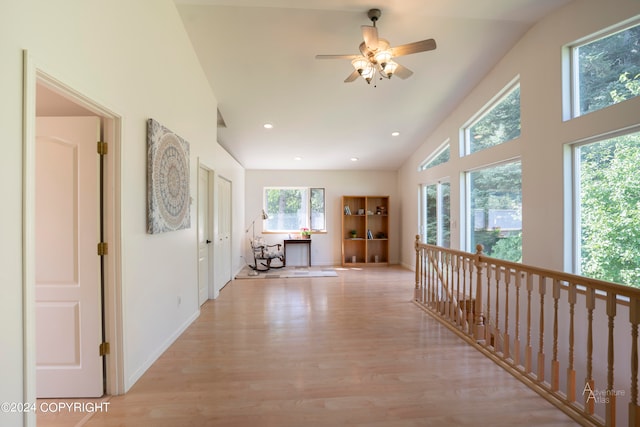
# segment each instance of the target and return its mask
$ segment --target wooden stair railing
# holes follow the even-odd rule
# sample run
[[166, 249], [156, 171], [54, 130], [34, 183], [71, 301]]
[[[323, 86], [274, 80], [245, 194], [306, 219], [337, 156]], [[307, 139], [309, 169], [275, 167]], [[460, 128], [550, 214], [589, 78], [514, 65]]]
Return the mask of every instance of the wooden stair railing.
[[415, 237], [416, 258], [414, 302], [583, 426], [640, 426], [640, 408], [638, 400], [638, 328], [640, 324], [640, 289], [488, 257], [483, 254], [480, 244], [475, 254], [420, 243], [420, 236]]

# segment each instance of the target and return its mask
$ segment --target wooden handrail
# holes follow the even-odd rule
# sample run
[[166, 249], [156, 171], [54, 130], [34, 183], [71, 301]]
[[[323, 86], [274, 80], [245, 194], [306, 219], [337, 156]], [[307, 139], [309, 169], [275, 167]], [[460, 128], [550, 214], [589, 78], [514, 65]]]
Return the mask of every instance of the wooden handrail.
[[603, 426], [628, 425], [634, 427], [640, 425], [640, 411], [638, 391], [638, 331], [640, 324], [640, 289], [576, 275], [498, 259], [484, 255], [479, 244], [475, 254], [421, 243], [420, 236], [416, 236], [416, 276], [414, 301], [485, 354], [581, 424]]

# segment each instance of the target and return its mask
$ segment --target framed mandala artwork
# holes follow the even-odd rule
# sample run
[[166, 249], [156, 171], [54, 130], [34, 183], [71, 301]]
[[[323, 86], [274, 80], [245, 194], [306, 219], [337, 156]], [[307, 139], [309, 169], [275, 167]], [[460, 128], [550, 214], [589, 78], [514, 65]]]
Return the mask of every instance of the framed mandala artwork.
[[189, 143], [153, 119], [148, 119], [147, 124], [147, 149], [148, 153], [147, 188], [148, 213], [147, 222], [147, 232], [151, 234], [190, 228], [189, 150]]

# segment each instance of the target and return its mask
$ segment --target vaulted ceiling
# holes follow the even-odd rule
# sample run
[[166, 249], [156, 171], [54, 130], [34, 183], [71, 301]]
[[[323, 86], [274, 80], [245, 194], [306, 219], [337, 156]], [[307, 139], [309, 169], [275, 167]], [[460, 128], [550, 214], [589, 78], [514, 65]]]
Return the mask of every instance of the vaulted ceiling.
[[[380, 0], [376, 2], [360, 0], [174, 0], [205, 73], [218, 100], [218, 108], [226, 127], [218, 128], [218, 140], [246, 169], [339, 169], [396, 170], [433, 130], [515, 44], [533, 24], [570, 0]], [[400, 57], [397, 61], [415, 73], [405, 81], [396, 77], [368, 84], [360, 78], [350, 84], [343, 81], [353, 70], [349, 59], [317, 60], [316, 54], [357, 54], [362, 38], [360, 25], [371, 25], [366, 12], [372, 8], [382, 9], [382, 15], [377, 24], [379, 34], [394, 46], [430, 38], [437, 41], [437, 50]], [[273, 129], [264, 129], [264, 123], [272, 123]]]

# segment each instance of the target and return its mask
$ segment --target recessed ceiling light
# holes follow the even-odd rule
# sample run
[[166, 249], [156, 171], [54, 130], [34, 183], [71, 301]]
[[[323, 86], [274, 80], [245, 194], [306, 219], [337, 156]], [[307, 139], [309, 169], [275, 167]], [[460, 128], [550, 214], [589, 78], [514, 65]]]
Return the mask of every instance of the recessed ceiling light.
[[262, 126], [266, 129], [271, 129], [273, 128], [273, 124], [269, 123], [266, 123]]
[[398, 136], [401, 134], [397, 131], [395, 131], [390, 135], [394, 136]]
[[298, 161], [302, 160], [302, 157], [298, 156], [297, 156], [293, 158], [295, 159], [294, 160]]
[[357, 157], [352, 157], [349, 159], [353, 162], [355, 162], [359, 160]]

